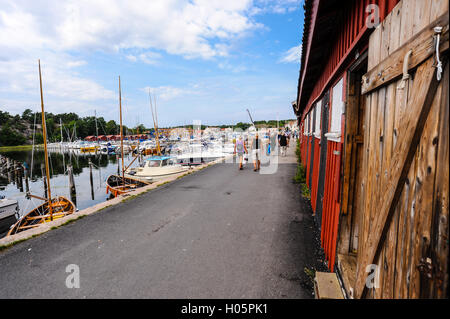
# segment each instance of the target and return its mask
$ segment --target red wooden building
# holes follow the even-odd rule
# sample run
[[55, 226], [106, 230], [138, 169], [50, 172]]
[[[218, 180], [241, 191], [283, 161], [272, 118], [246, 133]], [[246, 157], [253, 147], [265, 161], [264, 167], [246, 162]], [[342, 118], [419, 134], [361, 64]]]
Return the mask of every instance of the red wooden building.
[[[448, 113], [448, 106], [437, 106], [419, 119], [426, 126], [415, 133], [416, 139], [405, 128], [411, 124], [404, 119], [409, 108], [413, 109], [421, 97], [413, 90], [417, 69], [433, 59], [433, 42], [436, 38], [434, 27], [443, 27], [441, 53], [445, 58], [448, 47], [448, 1], [402, 0], [306, 0], [301, 62], [297, 99], [293, 105], [300, 129], [300, 158], [306, 172], [306, 183], [311, 193], [311, 205], [321, 232], [321, 239], [330, 271], [339, 271], [348, 295], [358, 297], [442, 297], [446, 293], [435, 283], [427, 283], [429, 290], [423, 292], [417, 283], [424, 276], [416, 269], [427, 253], [398, 252], [397, 245], [403, 235], [398, 227], [399, 221], [406, 217], [397, 212], [407, 191], [411, 181], [405, 177], [409, 168], [419, 185], [423, 185], [419, 163], [411, 167], [412, 157], [405, 153], [420, 155], [420, 147], [433, 147], [425, 140], [416, 145], [417, 136], [428, 136], [431, 116]], [[363, 288], [365, 268], [368, 264], [380, 264], [389, 262], [389, 270], [379, 271], [384, 276], [380, 291]], [[448, 277], [444, 261], [448, 256], [448, 248], [435, 247], [433, 261], [444, 269], [436, 270], [437, 276]], [[398, 265], [400, 258], [412, 259], [408, 276], [414, 275], [416, 286], [410, 286], [410, 279], [398, 282], [397, 288], [390, 282], [397, 276], [406, 276], [407, 270]], [[436, 242], [441, 234], [434, 227], [417, 225], [417, 230], [436, 235]], [[440, 86], [448, 86], [448, 82], [437, 82], [436, 100], [443, 101]], [[440, 148], [444, 154], [448, 144], [448, 132], [444, 131]], [[444, 197], [440, 214], [448, 217], [448, 197]], [[442, 167], [435, 162], [427, 172], [435, 176]], [[431, 191], [429, 203], [442, 199]], [[432, 206], [427, 206], [430, 220], [435, 219]], [[385, 241], [388, 233], [392, 238], [395, 249]], [[395, 157], [401, 158], [402, 168], [397, 170]], [[414, 247], [416, 239], [411, 236], [409, 247]], [[404, 142], [408, 151], [398, 150], [403, 144], [398, 141]], [[437, 62], [434, 56], [435, 62], [427, 71], [434, 71]], [[448, 190], [448, 181], [438, 187]], [[409, 93], [405, 95], [405, 83], [410, 86]], [[411, 229], [405, 228], [405, 236], [412, 234]], [[427, 54], [420, 49], [426, 45], [428, 49]], [[410, 58], [406, 53], [410, 50], [415, 58]], [[406, 210], [415, 210], [414, 205], [409, 205]], [[384, 192], [391, 189], [394, 197]], [[405, 67], [409, 73], [405, 82]], [[433, 94], [429, 91], [421, 95]]]

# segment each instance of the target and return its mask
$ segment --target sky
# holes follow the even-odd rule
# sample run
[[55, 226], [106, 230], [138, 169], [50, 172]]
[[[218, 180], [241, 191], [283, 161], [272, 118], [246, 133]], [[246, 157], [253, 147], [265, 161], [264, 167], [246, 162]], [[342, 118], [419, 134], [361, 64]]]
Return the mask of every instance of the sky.
[[38, 58], [41, 62], [45, 111], [55, 113], [74, 112], [81, 116], [102, 116], [107, 120], [119, 120], [118, 76], [120, 75], [122, 91], [122, 110], [124, 125], [133, 126], [141, 123], [149, 127], [153, 126], [148, 89], [156, 96], [159, 127], [192, 124], [195, 119], [207, 125], [232, 124], [249, 121], [246, 109], [250, 110], [253, 120], [262, 120], [295, 118], [291, 104], [295, 100], [298, 80], [303, 22], [303, 0], [102, 0], [44, 1], [0, 0], [0, 110], [19, 115], [27, 108], [40, 112]]

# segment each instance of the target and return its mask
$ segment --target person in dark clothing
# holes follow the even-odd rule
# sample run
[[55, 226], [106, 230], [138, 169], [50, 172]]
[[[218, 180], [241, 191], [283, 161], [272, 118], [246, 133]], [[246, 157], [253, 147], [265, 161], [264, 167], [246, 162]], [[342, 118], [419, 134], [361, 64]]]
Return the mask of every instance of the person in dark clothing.
[[251, 145], [253, 161], [254, 165], [254, 171], [258, 171], [260, 168], [260, 157], [259, 159], [261, 146], [261, 141], [259, 138], [258, 133], [256, 133], [256, 135], [252, 142], [252, 147]]
[[286, 156], [287, 139], [286, 135], [282, 132], [279, 136], [279, 144], [281, 148], [281, 156]]

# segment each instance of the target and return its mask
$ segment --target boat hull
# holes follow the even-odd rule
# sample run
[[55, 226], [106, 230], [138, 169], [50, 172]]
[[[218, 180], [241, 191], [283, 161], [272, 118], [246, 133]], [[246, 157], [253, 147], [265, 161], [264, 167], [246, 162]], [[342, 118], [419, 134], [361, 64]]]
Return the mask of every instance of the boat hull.
[[16, 223], [18, 219], [18, 204], [17, 200], [16, 200], [5, 199], [0, 201], [0, 237], [2, 237], [9, 231], [10, 227]]
[[14, 225], [17, 221], [17, 217], [16, 215], [13, 215], [0, 219], [0, 238], [7, 234], [13, 224]]
[[37, 227], [49, 221], [58, 219], [71, 214], [75, 212], [76, 208], [73, 202], [63, 196], [59, 196], [51, 199], [52, 206], [52, 216], [50, 216], [49, 211], [49, 201], [47, 201], [41, 205], [37, 207], [23, 216], [12, 226], [7, 235], [7, 236], [15, 234], [31, 228]]
[[149, 183], [144, 181], [139, 180], [134, 178], [128, 177], [123, 178], [122, 176], [115, 175], [111, 175], [107, 178], [106, 185], [107, 183], [106, 191], [107, 195], [109, 193], [114, 197], [130, 192], [142, 187], [149, 185]]

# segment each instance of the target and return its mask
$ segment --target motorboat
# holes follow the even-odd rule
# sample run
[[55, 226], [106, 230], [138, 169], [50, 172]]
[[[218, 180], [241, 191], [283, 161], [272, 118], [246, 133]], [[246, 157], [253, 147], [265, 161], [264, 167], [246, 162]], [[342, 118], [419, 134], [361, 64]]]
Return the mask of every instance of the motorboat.
[[142, 166], [130, 168], [125, 172], [127, 176], [149, 181], [156, 181], [166, 177], [174, 175], [180, 173], [185, 172], [190, 169], [177, 163], [177, 158], [168, 156], [152, 156], [145, 160]]
[[8, 199], [3, 196], [0, 196], [0, 237], [3, 237], [4, 234], [9, 231], [12, 225], [13, 225], [17, 222], [19, 215], [19, 209], [18, 200]]

